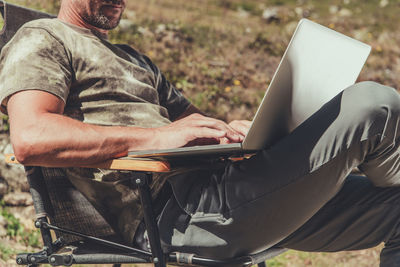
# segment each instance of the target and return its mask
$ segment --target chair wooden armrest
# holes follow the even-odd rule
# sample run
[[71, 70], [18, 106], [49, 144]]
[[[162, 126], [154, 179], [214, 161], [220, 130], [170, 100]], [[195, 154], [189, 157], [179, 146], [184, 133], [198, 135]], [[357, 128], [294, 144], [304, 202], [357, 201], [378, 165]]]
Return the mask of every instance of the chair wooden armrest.
[[[170, 164], [166, 161], [162, 161], [151, 159], [136, 158], [126, 157], [122, 157], [124, 158], [119, 158], [105, 161], [103, 162], [81, 166], [76, 167], [92, 168], [96, 168], [116, 170], [141, 171], [142, 172], [169, 172], [171, 169]], [[17, 164], [19, 163], [16, 158], [14, 154], [6, 154], [5, 157], [6, 162], [10, 164]]]

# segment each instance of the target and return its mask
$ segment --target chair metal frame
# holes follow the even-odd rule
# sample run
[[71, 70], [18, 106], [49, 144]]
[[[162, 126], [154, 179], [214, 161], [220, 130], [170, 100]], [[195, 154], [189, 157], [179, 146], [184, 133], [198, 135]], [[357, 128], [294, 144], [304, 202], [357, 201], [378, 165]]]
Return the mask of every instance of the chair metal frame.
[[[54, 225], [49, 222], [48, 218], [51, 213], [48, 209], [50, 202], [45, 184], [39, 167], [25, 167], [37, 218], [35, 222], [35, 226], [40, 229], [44, 245], [44, 250], [36, 253], [22, 253], [17, 256], [17, 263], [20, 265], [37, 266], [40, 264], [48, 263], [54, 266], [69, 266], [73, 264], [92, 264], [153, 263], [157, 267], [165, 267], [167, 263], [190, 266], [250, 266], [256, 264], [260, 267], [266, 266], [265, 260], [277, 256], [286, 250], [279, 248], [271, 248], [256, 254], [237, 257], [236, 258], [221, 260], [212, 259], [188, 253], [181, 253], [177, 252], [166, 254], [162, 251], [160, 239], [149, 186], [154, 171], [148, 171], [157, 169], [157, 172], [166, 172], [171, 170], [167, 162], [125, 158], [121, 159], [112, 160], [99, 164], [89, 166], [92, 167], [102, 167], [109, 166], [108, 169], [119, 169], [130, 170], [134, 172], [130, 184], [138, 189], [144, 214], [144, 219], [150, 243], [151, 252], [146, 251], [97, 237], [81, 233]], [[73, 254], [58, 253], [57, 251], [65, 245], [61, 237], [53, 241], [50, 230], [61, 233], [77, 236], [89, 241], [111, 248], [115, 250], [114, 254], [106, 253]], [[14, 155], [6, 155], [6, 161], [9, 163], [18, 163]]]
[[[145, 224], [150, 244], [150, 252], [108, 240], [99, 237], [77, 232], [71, 229], [60, 227], [49, 222], [51, 204], [45, 182], [42, 176], [40, 167], [25, 167], [31, 194], [34, 201], [36, 216], [35, 226], [40, 229], [44, 245], [43, 250], [35, 253], [23, 253], [17, 255], [17, 264], [33, 267], [46, 263], [55, 266], [69, 266], [73, 264], [113, 264], [117, 267], [124, 263], [153, 263], [157, 267], [165, 267], [167, 263], [189, 266], [250, 266], [256, 264], [260, 267], [266, 266], [265, 260], [280, 254], [286, 249], [278, 248], [271, 248], [256, 254], [222, 260], [212, 259], [193, 254], [177, 252], [166, 254], [162, 251], [161, 243], [149, 185], [152, 179], [153, 173], [170, 171], [169, 163], [164, 161], [122, 158], [93, 165], [79, 167], [84, 167], [123, 170], [131, 170], [133, 174], [130, 182], [132, 186], [138, 189], [143, 211]], [[0, 12], [4, 19], [4, 25], [0, 35], [0, 50], [23, 23], [34, 19], [52, 17], [52, 15], [0, 1]], [[66, 245], [61, 236], [55, 240], [51, 234], [51, 230], [59, 235], [66, 234], [79, 237], [89, 242], [98, 244], [105, 248], [102, 252], [79, 254], [59, 252]], [[18, 163], [14, 155], [6, 155], [6, 162], [11, 163]], [[9, 18], [14, 21], [8, 22]]]

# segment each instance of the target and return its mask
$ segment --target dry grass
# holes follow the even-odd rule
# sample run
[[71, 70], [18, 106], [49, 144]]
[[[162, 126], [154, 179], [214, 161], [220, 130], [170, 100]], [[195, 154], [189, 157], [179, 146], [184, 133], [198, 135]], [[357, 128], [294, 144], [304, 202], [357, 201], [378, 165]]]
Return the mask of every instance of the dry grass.
[[[251, 118], [268, 84], [295, 27], [299, 19], [304, 16], [373, 45], [373, 50], [360, 77], [361, 80], [374, 80], [396, 88], [399, 81], [397, 74], [400, 69], [399, 31], [394, 26], [399, 19], [394, 10], [400, 5], [397, 1], [392, 1], [384, 7], [380, 7], [380, 1], [364, 1], [362, 5], [354, 1], [323, 1], [244, 1], [234, 0], [228, 1], [204, 0], [200, 1], [170, 0], [154, 1], [130, 1], [126, 18], [133, 22], [133, 27], [116, 31], [113, 37], [123, 39], [151, 57], [174, 83], [198, 106], [212, 115], [227, 120], [238, 118]], [[262, 12], [272, 7], [276, 14], [276, 19], [269, 21], [262, 18]], [[132, 34], [125, 35], [124, 31]]]
[[379, 266], [379, 256], [380, 250], [382, 246], [366, 250], [344, 252], [330, 253], [315, 253], [295, 251], [291, 250], [275, 258], [267, 261], [269, 267], [301, 267], [305, 266], [320, 267], [370, 267]]

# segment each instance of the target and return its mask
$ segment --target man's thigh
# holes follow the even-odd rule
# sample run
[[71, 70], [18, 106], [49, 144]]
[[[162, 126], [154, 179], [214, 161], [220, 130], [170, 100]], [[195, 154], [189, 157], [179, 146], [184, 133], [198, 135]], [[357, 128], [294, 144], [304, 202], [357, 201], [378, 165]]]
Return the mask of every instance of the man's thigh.
[[348, 250], [354, 250], [370, 248], [387, 241], [397, 234], [400, 220], [400, 187], [383, 188], [374, 186], [366, 177], [356, 176], [349, 176], [346, 180], [343, 187], [336, 196], [325, 205], [308, 221], [293, 233], [278, 244], [279, 246], [306, 251], [315, 251], [328, 252]]

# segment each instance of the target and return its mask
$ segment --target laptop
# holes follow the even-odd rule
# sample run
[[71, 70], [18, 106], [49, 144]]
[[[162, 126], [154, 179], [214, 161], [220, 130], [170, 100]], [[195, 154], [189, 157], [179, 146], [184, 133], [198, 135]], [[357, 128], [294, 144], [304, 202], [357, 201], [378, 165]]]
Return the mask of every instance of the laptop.
[[354, 84], [371, 50], [370, 46], [307, 19], [301, 19], [296, 29], [256, 113], [248, 133], [242, 143], [207, 145], [148, 151], [132, 151], [128, 152], [128, 157], [142, 157], [168, 159], [192, 157], [213, 157], [239, 156], [254, 153], [259, 150], [269, 147], [288, 134], [326, 103], [343, 90], [353, 84]]

